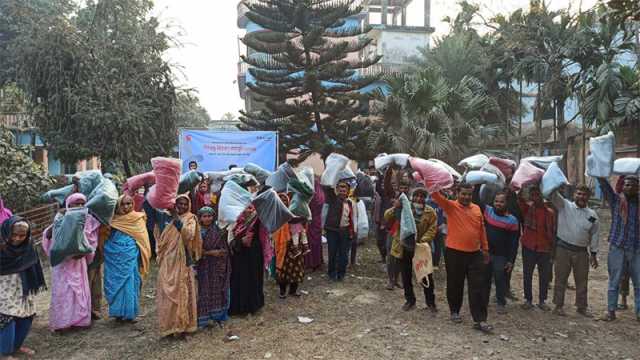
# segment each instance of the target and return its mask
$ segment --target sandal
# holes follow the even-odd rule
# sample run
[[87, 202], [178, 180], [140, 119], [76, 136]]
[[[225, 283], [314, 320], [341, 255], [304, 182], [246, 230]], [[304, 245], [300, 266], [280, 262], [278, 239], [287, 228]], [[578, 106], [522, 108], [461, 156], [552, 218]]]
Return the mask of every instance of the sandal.
[[480, 331], [484, 333], [491, 333], [493, 329], [493, 326], [485, 322], [480, 322], [474, 324], [473, 328]]

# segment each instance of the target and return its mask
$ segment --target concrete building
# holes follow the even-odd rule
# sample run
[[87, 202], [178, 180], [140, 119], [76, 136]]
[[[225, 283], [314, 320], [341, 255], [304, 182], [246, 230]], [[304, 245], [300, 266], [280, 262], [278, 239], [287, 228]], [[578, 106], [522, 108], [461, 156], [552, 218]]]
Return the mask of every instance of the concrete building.
[[59, 176], [73, 174], [78, 171], [92, 170], [101, 168], [100, 160], [96, 157], [86, 160], [82, 160], [72, 164], [66, 164], [56, 158], [55, 153], [48, 150], [45, 143], [38, 133], [33, 123], [32, 117], [28, 114], [22, 113], [12, 114], [0, 114], [0, 126], [5, 128], [12, 132], [18, 145], [31, 145], [33, 148], [31, 155], [33, 159], [36, 163], [41, 164], [50, 176]]

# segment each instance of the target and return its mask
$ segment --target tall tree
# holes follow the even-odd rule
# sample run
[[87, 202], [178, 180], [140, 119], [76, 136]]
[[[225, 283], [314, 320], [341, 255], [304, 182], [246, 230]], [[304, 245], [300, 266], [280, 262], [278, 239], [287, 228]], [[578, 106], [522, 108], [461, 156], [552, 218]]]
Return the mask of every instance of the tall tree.
[[347, 21], [361, 12], [360, 2], [355, 0], [256, 0], [243, 3], [250, 9], [246, 17], [266, 30], [247, 34], [242, 40], [254, 53], [241, 59], [250, 65], [249, 72], [256, 82], [247, 82], [257, 101], [263, 104], [262, 109], [251, 113], [242, 112], [242, 129], [275, 130], [280, 131], [284, 149], [283, 154], [292, 149], [301, 147], [318, 151], [325, 155], [332, 151], [337, 150], [356, 158], [363, 152], [364, 132], [369, 123], [365, 120], [354, 120], [361, 112], [364, 103], [369, 101], [369, 97], [363, 95], [362, 90], [377, 80], [376, 76], [363, 76], [358, 71], [379, 62], [380, 56], [362, 57], [358, 54], [373, 41], [367, 34], [369, 29], [363, 29], [358, 20]]
[[197, 97], [191, 91], [183, 91], [178, 94], [176, 108], [176, 127], [193, 128], [206, 128], [211, 123], [211, 118], [206, 109], [202, 107]]
[[10, 42], [17, 85], [25, 90], [34, 105], [34, 116], [36, 124], [56, 156], [70, 163], [96, 154], [104, 160], [122, 161], [126, 174], [130, 175], [130, 162], [143, 162], [156, 155], [170, 154], [176, 141], [176, 94], [171, 68], [163, 57], [170, 43], [166, 35], [158, 30], [158, 20], [149, 14], [154, 4], [149, 0], [88, 0], [81, 6], [62, 0], [49, 0], [50, 7], [44, 10], [36, 5], [40, 2], [26, 2], [8, 0], [3, 8], [9, 11], [9, 15], [22, 19], [15, 28], [16, 35]]

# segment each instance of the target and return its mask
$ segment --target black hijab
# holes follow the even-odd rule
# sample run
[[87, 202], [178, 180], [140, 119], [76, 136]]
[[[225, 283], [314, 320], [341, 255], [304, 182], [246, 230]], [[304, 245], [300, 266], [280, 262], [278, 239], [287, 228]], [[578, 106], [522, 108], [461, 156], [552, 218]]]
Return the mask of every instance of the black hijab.
[[24, 242], [18, 246], [11, 245], [10, 239], [13, 227], [17, 223], [27, 221], [19, 216], [13, 216], [3, 222], [0, 228], [0, 243], [5, 244], [4, 249], [0, 250], [0, 275], [20, 274], [23, 290], [23, 296], [27, 296], [31, 294], [36, 295], [41, 289], [46, 289], [46, 285], [41, 264], [37, 253], [31, 241], [31, 230], [30, 225], [27, 232], [27, 236]]

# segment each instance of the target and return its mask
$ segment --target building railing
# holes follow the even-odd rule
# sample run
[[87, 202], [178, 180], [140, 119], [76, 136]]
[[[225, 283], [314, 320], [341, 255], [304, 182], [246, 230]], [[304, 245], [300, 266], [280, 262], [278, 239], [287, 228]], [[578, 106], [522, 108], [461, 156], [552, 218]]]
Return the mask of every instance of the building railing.
[[405, 71], [407, 67], [407, 64], [385, 63], [378, 63], [361, 70], [360, 69], [360, 73], [365, 76], [382, 75], [392, 75], [399, 74]]
[[0, 126], [4, 126], [13, 129], [21, 130], [34, 128], [34, 123], [33, 118], [30, 114], [22, 113], [18, 113], [16, 114], [0, 114]]

